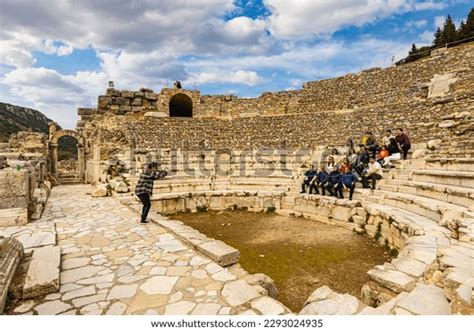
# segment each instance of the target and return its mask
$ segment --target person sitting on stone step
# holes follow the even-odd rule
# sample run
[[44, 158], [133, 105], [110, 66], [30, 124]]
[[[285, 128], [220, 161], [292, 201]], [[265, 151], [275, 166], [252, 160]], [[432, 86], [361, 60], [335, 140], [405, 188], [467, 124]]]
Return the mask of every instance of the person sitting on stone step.
[[136, 185], [135, 193], [142, 203], [143, 205], [141, 217], [141, 224], [150, 223], [147, 219], [148, 214], [151, 207], [151, 203], [150, 199], [153, 193], [153, 188], [154, 180], [160, 179], [164, 178], [167, 174], [167, 172], [162, 170], [158, 170], [159, 163], [155, 162], [149, 162], [146, 166], [139, 179]]
[[350, 168], [346, 168], [345, 174], [344, 172], [341, 176], [341, 177], [340, 181], [337, 187], [338, 197], [342, 199], [344, 198], [343, 194], [343, 190], [344, 186], [349, 189], [349, 200], [352, 200], [353, 195], [355, 187], [355, 185], [358, 179], [357, 178], [353, 173]]
[[388, 147], [388, 146], [390, 143], [390, 139], [395, 138], [395, 137], [390, 129], [387, 129], [384, 136], [382, 138], [382, 142], [383, 146]]
[[312, 194], [313, 187], [311, 184], [311, 183], [316, 175], [317, 173], [314, 169], [314, 165], [310, 165], [310, 166], [309, 170], [306, 171], [304, 175], [305, 176], [303, 180], [301, 193], [302, 194], [306, 193], [306, 186], [309, 186], [309, 194]]
[[328, 174], [335, 170], [337, 168], [334, 157], [332, 156], [330, 156], [327, 161], [325, 166], [325, 170]]
[[337, 187], [340, 181], [341, 177], [341, 175], [338, 169], [334, 169], [333, 171], [329, 173], [325, 187], [331, 196], [337, 196], [335, 190]]
[[367, 131], [362, 137], [361, 140], [361, 144], [365, 146], [367, 151], [370, 155], [371, 154], [374, 158], [376, 154], [378, 149], [378, 145], [374, 137], [372, 132]]
[[320, 187], [322, 191], [322, 195], [325, 195], [325, 187], [327, 180], [328, 174], [325, 170], [324, 168], [320, 167], [319, 166], [317, 174], [313, 179], [312, 183], [310, 184], [312, 185], [314, 189], [316, 194], [320, 194], [319, 189]]
[[398, 128], [396, 131], [396, 136], [395, 138], [402, 150], [403, 155], [403, 160], [406, 160], [407, 158], [408, 152], [411, 148], [411, 143], [409, 137], [404, 133], [402, 128]]
[[383, 160], [390, 155], [388, 149], [387, 151], [387, 147], [384, 145], [385, 146], [381, 146], [378, 156], [377, 161], [378, 162], [381, 164], [383, 164]]
[[362, 178], [362, 183], [364, 188], [369, 188], [368, 180], [370, 179], [372, 181], [371, 185], [371, 189], [375, 191], [376, 185], [376, 181], [382, 179], [383, 177], [383, 170], [381, 165], [377, 162], [375, 158], [371, 157], [369, 161], [369, 165], [367, 171], [363, 173]]
[[352, 164], [352, 168], [360, 175], [362, 175], [363, 170], [364, 170], [369, 162], [369, 154], [366, 149], [364, 145], [361, 145], [357, 156], [356, 162]]
[[392, 168], [396, 167], [391, 163], [391, 161], [396, 160], [400, 160], [401, 158], [401, 152], [398, 144], [395, 138], [390, 139], [390, 143], [387, 148], [389, 155], [390, 156], [385, 157], [383, 161], [383, 163], [384, 167], [388, 167]]

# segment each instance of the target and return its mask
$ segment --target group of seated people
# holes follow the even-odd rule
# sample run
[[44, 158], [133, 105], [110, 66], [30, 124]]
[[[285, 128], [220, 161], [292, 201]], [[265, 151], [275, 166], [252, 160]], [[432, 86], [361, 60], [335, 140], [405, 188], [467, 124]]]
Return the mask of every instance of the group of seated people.
[[[383, 168], [393, 168], [394, 166], [391, 161], [405, 159], [411, 147], [410, 141], [407, 135], [403, 133], [403, 129], [398, 128], [394, 137], [391, 130], [386, 130], [385, 134], [382, 138], [379, 145], [371, 132], [366, 132], [362, 137], [357, 152], [351, 139], [346, 144], [344, 154], [340, 154], [337, 148], [332, 149], [331, 154], [324, 158], [323, 165], [316, 171], [313, 165], [306, 171], [301, 193], [306, 193], [306, 188], [309, 187], [309, 194], [315, 193], [325, 195], [327, 190], [328, 194], [343, 199], [343, 191], [345, 186], [349, 191], [349, 200], [352, 200], [356, 182], [360, 180], [364, 188], [370, 188], [375, 191], [377, 181], [383, 178]], [[372, 183], [369, 187], [369, 179]]]

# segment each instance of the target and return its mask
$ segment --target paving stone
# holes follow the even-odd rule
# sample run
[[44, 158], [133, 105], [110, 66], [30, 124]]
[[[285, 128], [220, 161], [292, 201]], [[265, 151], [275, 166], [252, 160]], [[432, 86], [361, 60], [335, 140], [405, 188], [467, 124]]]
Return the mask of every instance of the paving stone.
[[62, 300], [65, 301], [79, 297], [88, 296], [95, 294], [96, 294], [95, 286], [91, 285], [93, 286], [90, 286], [67, 292], [62, 296]]
[[72, 269], [84, 266], [88, 264], [90, 260], [89, 258], [70, 258], [72, 259], [67, 259], [62, 262], [61, 267], [64, 270]]
[[181, 292], [177, 292], [170, 296], [170, 297], [168, 301], [170, 303], [174, 303], [180, 301], [183, 297], [183, 293]]
[[169, 252], [176, 252], [183, 251], [188, 249], [189, 248], [180, 242], [181, 241], [175, 240], [171, 240], [169, 241], [159, 242], [155, 245], [162, 249]]
[[159, 267], [154, 267], [150, 270], [149, 274], [152, 275], [165, 275], [165, 274], [167, 270], [165, 267], [161, 267], [157, 266]]
[[104, 268], [99, 266], [87, 266], [78, 268], [75, 269], [67, 270], [61, 273], [61, 284], [75, 282], [81, 279], [88, 278], [96, 274], [100, 271], [104, 270]]
[[197, 304], [192, 302], [186, 301], [181, 301], [179, 302], [167, 305], [165, 309], [165, 315], [187, 315], [196, 305]]
[[214, 303], [198, 303], [196, 307], [192, 312], [191, 315], [216, 315], [219, 310], [221, 307], [221, 305]]
[[61, 253], [61, 249], [58, 245], [54, 247], [46, 247], [36, 248], [33, 253], [30, 265], [27, 272], [23, 289], [23, 298], [30, 298], [55, 292], [59, 290], [60, 267]]
[[96, 295], [90, 296], [73, 299], [72, 302], [75, 308], [76, 307], [82, 307], [89, 304], [94, 303], [101, 301], [102, 301], [106, 298], [106, 294], [98, 294]]
[[227, 270], [223, 270], [221, 271], [216, 273], [210, 276], [213, 278], [213, 279], [224, 282], [236, 279], [236, 277]]
[[73, 307], [70, 304], [64, 303], [58, 300], [55, 301], [49, 301], [41, 304], [35, 307], [36, 312], [40, 315], [56, 315], [62, 313]]
[[259, 312], [264, 315], [279, 315], [284, 313], [286, 308], [282, 306], [282, 304], [275, 300], [269, 297], [262, 297], [257, 299], [256, 299], [251, 302], [251, 307]]
[[81, 279], [77, 281], [78, 284], [89, 285], [91, 284], [104, 283], [110, 282], [114, 280], [114, 274], [110, 273], [112, 274], [102, 275], [104, 276], [99, 276], [88, 278]]
[[112, 300], [116, 299], [129, 298], [134, 296], [137, 290], [138, 286], [137, 284], [132, 284], [130, 285], [117, 285], [111, 288], [108, 297], [107, 295], [107, 300]]
[[401, 308], [406, 310], [412, 314], [419, 315], [450, 315], [450, 307], [442, 289], [433, 285], [418, 284], [414, 290], [401, 300], [396, 303], [395, 308]]
[[148, 294], [170, 294], [174, 287], [179, 277], [162, 276], [155, 276], [146, 280], [139, 288]]
[[152, 308], [158, 307], [166, 305], [168, 298], [166, 295], [138, 295], [134, 296], [130, 304], [127, 309], [126, 314], [134, 314], [147, 309]]
[[127, 307], [127, 305], [121, 302], [114, 302], [107, 311], [106, 314], [109, 315], [121, 315], [126, 311]]
[[224, 286], [222, 290], [222, 294], [225, 300], [232, 306], [236, 306], [241, 305], [251, 300], [260, 296], [260, 295], [255, 288], [251, 286], [243, 280], [237, 280], [235, 281], [227, 282]]

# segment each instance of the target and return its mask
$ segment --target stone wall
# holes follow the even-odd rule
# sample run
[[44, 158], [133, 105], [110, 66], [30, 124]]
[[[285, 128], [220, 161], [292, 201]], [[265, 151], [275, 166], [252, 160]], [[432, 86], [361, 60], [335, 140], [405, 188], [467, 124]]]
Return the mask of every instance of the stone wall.
[[42, 212], [51, 188], [49, 177], [47, 157], [47, 140], [45, 134], [33, 132], [24, 132], [22, 131], [12, 135], [8, 143], [0, 145], [0, 157], [1, 161], [0, 172], [0, 226], [7, 226], [25, 224], [30, 220], [39, 218]]
[[[258, 98], [239, 98], [232, 96], [201, 96], [198, 101], [196, 92], [189, 91], [197, 110], [192, 118], [170, 118], [162, 111], [171, 95], [185, 90], [163, 89], [160, 94], [144, 89], [134, 92], [109, 89], [106, 96], [100, 96], [98, 109], [80, 109], [81, 120], [78, 124], [91, 146], [96, 145], [103, 147], [103, 153], [107, 154], [124, 148], [153, 148], [212, 149], [305, 148], [322, 145], [342, 145], [348, 137], [357, 142], [364, 131], [369, 130], [379, 135], [389, 128], [403, 127], [414, 143], [425, 142], [430, 139], [444, 137], [446, 126], [457, 126], [456, 121], [447, 124], [444, 117], [456, 114], [463, 117], [472, 116], [474, 108], [474, 42], [445, 50], [425, 59], [401, 66], [377, 70], [370, 70], [333, 79], [306, 83], [302, 90], [267, 93]], [[143, 116], [146, 114], [162, 114], [158, 116]]]

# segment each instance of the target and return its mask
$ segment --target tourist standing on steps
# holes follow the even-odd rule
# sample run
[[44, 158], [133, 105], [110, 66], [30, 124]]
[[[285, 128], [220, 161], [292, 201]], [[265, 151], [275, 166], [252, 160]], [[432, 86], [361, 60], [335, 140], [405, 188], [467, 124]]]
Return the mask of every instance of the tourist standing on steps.
[[153, 193], [153, 186], [154, 180], [161, 179], [167, 175], [166, 171], [158, 171], [159, 164], [155, 162], [149, 162], [146, 166], [138, 181], [135, 189], [135, 193], [142, 203], [143, 207], [141, 217], [141, 224], [150, 223], [147, 219], [148, 213], [151, 207], [151, 203], [150, 198]]
[[402, 128], [398, 128], [396, 131], [396, 140], [400, 146], [403, 152], [403, 160], [406, 160], [407, 158], [408, 151], [409, 151], [411, 147], [411, 143], [410, 140], [406, 134], [404, 133]]
[[400, 160], [401, 158], [401, 152], [398, 144], [395, 138], [392, 138], [387, 148], [388, 152], [389, 152], [389, 156], [385, 157], [383, 160], [384, 167], [390, 166], [388, 167], [394, 168], [393, 164], [390, 162], [393, 160]]
[[369, 188], [368, 182], [369, 178], [372, 182], [371, 189], [375, 191], [376, 185], [376, 181], [382, 179], [383, 177], [383, 170], [381, 165], [377, 162], [375, 158], [371, 157], [369, 163], [368, 169], [366, 173], [362, 175], [362, 183], [364, 188]]

